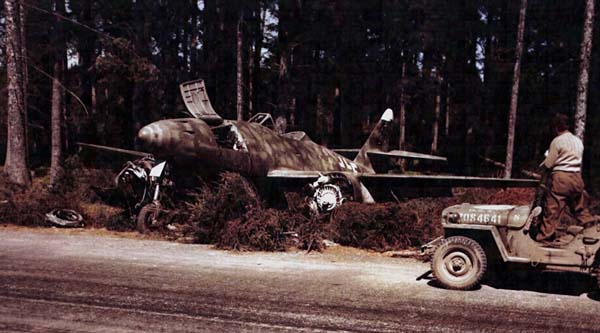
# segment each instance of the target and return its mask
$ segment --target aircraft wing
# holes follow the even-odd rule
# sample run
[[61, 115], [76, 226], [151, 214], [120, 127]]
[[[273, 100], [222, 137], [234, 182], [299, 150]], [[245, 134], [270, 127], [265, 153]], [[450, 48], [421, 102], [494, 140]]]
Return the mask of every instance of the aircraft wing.
[[[371, 174], [359, 173], [354, 175], [368, 188], [381, 187], [477, 187], [491, 188], [496, 187], [536, 187], [540, 181], [531, 179], [509, 179], [486, 177], [456, 176], [452, 175], [420, 175], [398, 174]], [[320, 174], [325, 174], [329, 172], [307, 171], [279, 170], [274, 170], [268, 173], [267, 178], [281, 182], [300, 183], [306, 183], [316, 180]]]
[[[426, 160], [434, 161], [447, 162], [447, 158], [442, 156], [433, 155], [413, 152], [409, 151], [401, 150], [393, 150], [388, 152], [376, 151], [368, 151], [367, 153], [370, 158], [375, 157], [400, 158]], [[355, 158], [359, 151], [359, 149], [333, 149], [333, 151], [347, 158], [351, 159]]]
[[391, 157], [402, 158], [414, 159], [423, 160], [429, 160], [434, 161], [447, 162], [447, 158], [442, 156], [433, 155], [413, 152], [401, 150], [391, 150], [393, 151], [385, 152], [370, 151], [366, 153], [370, 156], [368, 157], [375, 156]]
[[138, 157], [144, 157], [152, 155], [152, 154], [140, 151], [137, 151], [124, 149], [112, 147], [100, 145], [90, 144], [77, 142], [76, 144], [81, 147], [96, 150], [103, 151], [111, 153], [116, 153], [133, 156]]
[[456, 176], [452, 175], [419, 175], [397, 174], [362, 174], [359, 178], [364, 185], [368, 188], [386, 186], [393, 187], [397, 186], [418, 187], [482, 187], [487, 188], [500, 187], [534, 187], [539, 184], [539, 180], [527, 179], [509, 179], [486, 177]]
[[316, 179], [322, 174], [328, 173], [330, 172], [308, 171], [282, 170], [272, 170], [267, 174], [267, 178], [274, 179], [290, 179], [307, 180]]

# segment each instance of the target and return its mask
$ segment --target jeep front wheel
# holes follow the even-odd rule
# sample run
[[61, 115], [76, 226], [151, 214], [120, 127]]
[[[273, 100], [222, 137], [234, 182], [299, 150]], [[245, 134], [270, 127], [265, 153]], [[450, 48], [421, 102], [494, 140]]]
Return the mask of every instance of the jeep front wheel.
[[487, 268], [487, 259], [483, 248], [473, 239], [461, 236], [454, 236], [443, 240], [437, 248], [434, 254], [431, 267], [435, 278], [445, 288], [457, 290], [467, 290], [472, 289], [479, 284], [483, 277]]

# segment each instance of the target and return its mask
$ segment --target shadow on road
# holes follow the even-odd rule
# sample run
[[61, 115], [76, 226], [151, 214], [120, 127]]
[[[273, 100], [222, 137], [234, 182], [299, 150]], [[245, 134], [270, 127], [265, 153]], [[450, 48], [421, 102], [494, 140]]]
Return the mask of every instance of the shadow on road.
[[[432, 278], [430, 278], [430, 280], [427, 284], [432, 287], [440, 289], [445, 289], [442, 285], [438, 283], [438, 281]], [[481, 286], [479, 285], [474, 288], [474, 289], [464, 291], [467, 292], [472, 291], [476, 291], [481, 289]]]
[[[514, 269], [510, 269], [490, 271], [484, 283], [492, 287], [500, 289], [521, 290], [525, 290], [546, 293], [578, 296], [587, 293], [592, 298], [589, 294], [597, 291], [597, 283], [595, 278], [585, 274], [566, 272], [553, 272], [533, 270]], [[600, 296], [596, 299], [600, 301]]]
[[[483, 284], [497, 289], [518, 290], [524, 290], [544, 293], [565, 295], [578, 296], [585, 294], [591, 299], [596, 301], [600, 301], [600, 291], [598, 288], [596, 278], [584, 274], [567, 272], [553, 272], [534, 270], [513, 269], [504, 267], [504, 269], [499, 268], [488, 272]], [[429, 271], [418, 278], [428, 280], [427, 284], [432, 287], [437, 288], [443, 288], [433, 277]], [[482, 289], [479, 285], [475, 290]]]

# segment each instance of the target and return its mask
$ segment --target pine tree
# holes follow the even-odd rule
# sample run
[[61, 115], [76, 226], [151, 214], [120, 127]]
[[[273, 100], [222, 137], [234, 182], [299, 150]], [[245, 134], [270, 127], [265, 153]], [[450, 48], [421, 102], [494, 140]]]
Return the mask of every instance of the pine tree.
[[512, 85], [510, 107], [508, 121], [508, 134], [506, 158], [504, 174], [504, 178], [511, 178], [514, 152], [514, 144], [516, 121], [517, 114], [518, 96], [520, 80], [520, 73], [521, 61], [523, 50], [523, 44], [525, 24], [525, 20], [527, 4], [527, 0], [521, 0], [519, 15], [517, 38], [515, 56], [515, 60]]
[[575, 119], [575, 134], [583, 141], [585, 132], [586, 120], [589, 74], [590, 58], [592, 47], [593, 34], [594, 16], [594, 0], [586, 0], [586, 6], [583, 30], [583, 34], [580, 49], [579, 78], [578, 82], [577, 97]]
[[[66, 53], [65, 38], [63, 28], [62, 19], [56, 16], [53, 34], [54, 56], [51, 104], [51, 151], [50, 180], [52, 186], [56, 186], [59, 182], [63, 173], [62, 159], [63, 161], [63, 135], [62, 130], [63, 126], [64, 94], [63, 88], [61, 83], [64, 77], [64, 69]], [[56, 13], [61, 16], [65, 16], [65, 5], [64, 0], [56, 0], [54, 4]]]
[[6, 159], [4, 171], [10, 181], [20, 185], [27, 186], [31, 184], [28, 162], [27, 136], [26, 83], [26, 72], [27, 60], [24, 52], [25, 38], [24, 25], [25, 11], [19, 0], [5, 0], [6, 22], [6, 43], [8, 90], [8, 104], [7, 121], [8, 127], [7, 138], [8, 136]]

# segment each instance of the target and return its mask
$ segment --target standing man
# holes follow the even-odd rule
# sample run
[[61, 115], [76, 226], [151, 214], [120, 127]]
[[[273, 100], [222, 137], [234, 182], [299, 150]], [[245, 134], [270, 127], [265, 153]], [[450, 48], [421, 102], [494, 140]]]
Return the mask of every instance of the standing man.
[[591, 215], [585, 204], [586, 196], [584, 185], [581, 175], [581, 169], [584, 147], [582, 141], [568, 130], [568, 116], [561, 114], [556, 114], [552, 120], [552, 129], [556, 135], [549, 147], [546, 158], [542, 164], [544, 171], [548, 173], [548, 188], [543, 220], [535, 237], [535, 241], [552, 241], [557, 238], [556, 230], [563, 212], [568, 207], [575, 218], [582, 224], [594, 221], [595, 217]]

